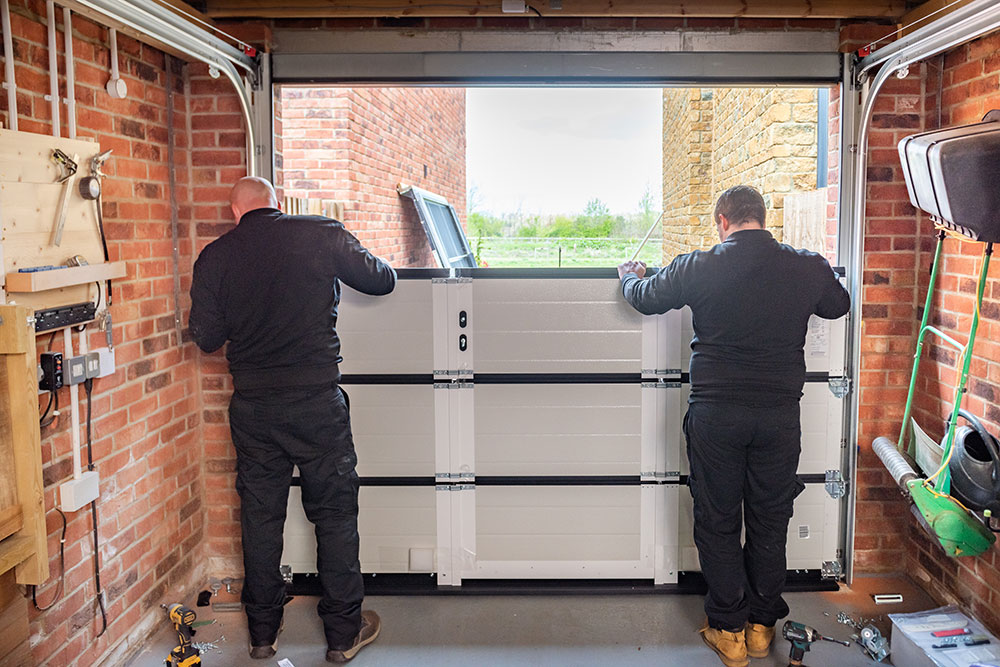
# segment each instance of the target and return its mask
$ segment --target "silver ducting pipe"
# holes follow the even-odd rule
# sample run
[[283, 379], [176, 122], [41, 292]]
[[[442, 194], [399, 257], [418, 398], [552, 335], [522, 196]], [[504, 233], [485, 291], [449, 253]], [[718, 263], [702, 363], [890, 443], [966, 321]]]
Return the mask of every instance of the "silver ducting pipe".
[[872, 447], [874, 452], [883, 463], [898, 486], [905, 491], [907, 483], [919, 477], [892, 440], [886, 437], [880, 437], [875, 439]]
[[50, 110], [52, 122], [52, 135], [56, 137], [61, 136], [60, 108], [61, 104], [59, 93], [58, 76], [56, 26], [56, 14], [53, 0], [47, 0], [46, 5], [47, 19], [48, 55], [50, 90]]
[[240, 101], [247, 137], [247, 168], [250, 175], [258, 173], [255, 151], [256, 140], [252, 112], [252, 102], [249, 90], [239, 72], [237, 66], [251, 74], [255, 71], [253, 60], [239, 50], [154, 2], [134, 0], [74, 0], [75, 4], [97, 13], [110, 20], [115, 27], [126, 26], [134, 31], [148, 35], [170, 48], [208, 65], [227, 77], [233, 85]]

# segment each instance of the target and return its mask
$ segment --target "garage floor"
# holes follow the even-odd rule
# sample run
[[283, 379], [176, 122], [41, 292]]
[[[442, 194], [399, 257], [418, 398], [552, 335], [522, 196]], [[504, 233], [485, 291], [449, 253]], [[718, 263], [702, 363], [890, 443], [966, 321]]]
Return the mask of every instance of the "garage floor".
[[[516, 665], [683, 665], [687, 667], [717, 667], [722, 664], [702, 642], [697, 632], [703, 619], [700, 595], [490, 596], [370, 596], [365, 606], [380, 612], [383, 622], [380, 638], [361, 652], [352, 664], [363, 666]], [[218, 623], [199, 629], [196, 640], [210, 642], [224, 635], [219, 650], [202, 655], [205, 667], [230, 667], [250, 665], [276, 665], [279, 659], [288, 659], [294, 667], [317, 667], [324, 664], [325, 647], [319, 620], [315, 613], [316, 598], [298, 597], [286, 606], [285, 629], [279, 639], [279, 651], [273, 660], [251, 661], [248, 656], [245, 617], [240, 613], [213, 613], [206, 608], [196, 608], [200, 620], [218, 618]], [[850, 628], [835, 621], [839, 610], [869, 618], [883, 616], [877, 624], [887, 634], [890, 628], [889, 613], [922, 610], [936, 605], [907, 578], [857, 578], [853, 587], [834, 592], [792, 593], [785, 596], [791, 607], [790, 618], [811, 625], [827, 635], [849, 640]], [[855, 645], [849, 648], [822, 641], [806, 655], [806, 665], [850, 667], [875, 664]], [[154, 636], [130, 667], [160, 667], [176, 638], [165, 619], [164, 629]], [[777, 639], [770, 658], [751, 661], [751, 667], [787, 666], [788, 642]], [[870, 595], [877, 593], [902, 593], [903, 604], [875, 606]]]

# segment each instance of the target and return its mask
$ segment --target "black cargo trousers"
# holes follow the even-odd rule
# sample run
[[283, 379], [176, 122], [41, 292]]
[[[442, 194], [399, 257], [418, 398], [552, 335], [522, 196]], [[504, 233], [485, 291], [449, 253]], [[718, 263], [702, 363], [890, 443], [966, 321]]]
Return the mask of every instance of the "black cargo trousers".
[[793, 501], [805, 487], [796, 477], [801, 439], [799, 402], [775, 407], [746, 407], [727, 403], [695, 402], [690, 405], [683, 422], [690, 468], [688, 481], [694, 504], [694, 535], [703, 575], [709, 588], [704, 607], [711, 627], [726, 630], [739, 630], [747, 621], [769, 626], [788, 614], [789, 608], [781, 596], [785, 584], [787, 527], [793, 511]]
[[241, 501], [241, 524], [245, 577], [242, 592], [252, 646], [273, 644], [281, 624], [286, 587], [279, 571], [288, 494], [294, 466], [299, 468], [303, 509], [315, 527], [318, 572], [323, 592], [317, 611], [324, 624], [329, 649], [349, 649], [359, 633], [364, 592], [359, 560], [359, 537], [357, 528], [359, 483], [346, 394], [336, 384], [234, 393], [229, 406], [230, 427], [237, 454], [237, 488]]

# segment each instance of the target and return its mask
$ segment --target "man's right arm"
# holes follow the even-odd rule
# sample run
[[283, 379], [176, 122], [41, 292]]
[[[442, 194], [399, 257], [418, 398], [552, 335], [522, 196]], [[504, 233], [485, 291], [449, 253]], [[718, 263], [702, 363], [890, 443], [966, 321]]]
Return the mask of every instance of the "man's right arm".
[[204, 352], [214, 352], [225, 344], [228, 336], [220, 295], [221, 275], [218, 266], [204, 250], [194, 264], [191, 292], [192, 305], [189, 317], [189, 330], [194, 341]]
[[638, 311], [647, 315], [660, 314], [686, 305], [681, 276], [689, 259], [689, 255], [682, 255], [651, 277], [641, 279], [634, 273], [626, 273], [621, 279], [622, 292], [625, 299]]

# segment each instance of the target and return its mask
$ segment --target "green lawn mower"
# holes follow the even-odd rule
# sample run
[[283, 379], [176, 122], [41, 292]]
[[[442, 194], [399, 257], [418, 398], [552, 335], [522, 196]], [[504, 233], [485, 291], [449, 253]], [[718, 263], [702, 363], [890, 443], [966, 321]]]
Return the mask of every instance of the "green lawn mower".
[[[991, 111], [981, 123], [919, 134], [903, 139], [898, 147], [912, 204], [930, 214], [938, 226], [937, 242], [918, 339], [901, 431], [896, 442], [884, 437], [877, 438], [872, 447], [899, 486], [913, 501], [911, 509], [924, 529], [938, 541], [949, 557], [974, 556], [987, 551], [996, 540], [994, 520], [1000, 516], [1000, 444], [971, 413], [962, 409], [987, 275], [994, 242], [1000, 241], [1000, 191], [992, 181], [1000, 166], [1000, 111]], [[919, 364], [926, 334], [933, 334], [959, 353], [960, 373], [946, 434], [941, 444], [941, 461], [936, 471], [923, 479], [915, 472], [918, 440], [927, 438], [911, 418]], [[985, 244], [970, 333], [964, 345], [928, 323], [944, 239], [948, 233]], [[959, 416], [970, 424], [958, 426]]]

